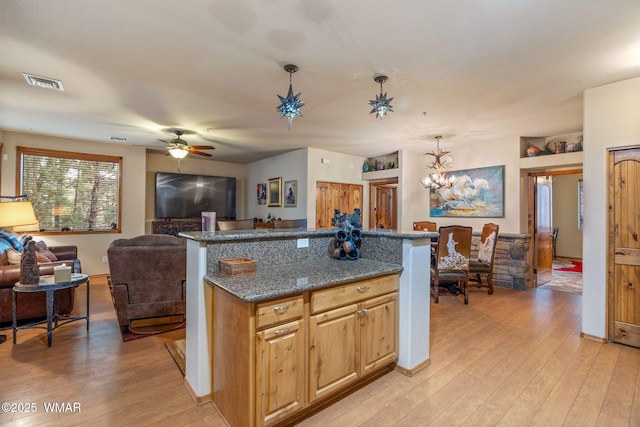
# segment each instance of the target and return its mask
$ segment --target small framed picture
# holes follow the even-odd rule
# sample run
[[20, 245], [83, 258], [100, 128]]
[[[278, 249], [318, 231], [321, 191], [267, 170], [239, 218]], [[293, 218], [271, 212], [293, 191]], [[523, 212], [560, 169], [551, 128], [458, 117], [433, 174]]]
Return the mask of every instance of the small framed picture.
[[297, 180], [293, 180], [291, 181], [286, 181], [284, 184], [284, 207], [297, 207]]
[[259, 183], [261, 184], [257, 184], [257, 198], [258, 204], [266, 204], [266, 198], [267, 200], [266, 192], [267, 184], [265, 183]]
[[277, 178], [272, 178], [268, 180], [268, 207], [282, 207], [282, 177]]

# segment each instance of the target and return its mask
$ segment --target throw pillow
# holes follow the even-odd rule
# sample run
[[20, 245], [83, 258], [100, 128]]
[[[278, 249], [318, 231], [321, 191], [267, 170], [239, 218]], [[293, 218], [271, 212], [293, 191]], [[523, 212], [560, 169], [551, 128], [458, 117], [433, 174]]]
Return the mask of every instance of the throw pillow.
[[5, 253], [8, 249], [12, 249], [13, 248], [11, 244], [6, 240], [2, 238], [0, 238], [0, 253]]
[[22, 253], [13, 249], [8, 249], [6, 252], [9, 264], [12, 265], [20, 264], [21, 257]]
[[15, 233], [12, 232], [5, 229], [0, 229], [0, 237], [10, 243], [13, 248], [20, 252], [24, 249], [23, 248], [22, 242], [20, 236]]
[[[6, 252], [8, 261], [10, 265], [19, 265], [21, 261], [22, 253], [23, 252], [19, 252], [14, 249], [8, 249]], [[41, 263], [50, 262], [49, 258], [41, 253], [36, 252], [37, 263]]]
[[36, 249], [36, 253], [38, 254], [39, 253], [48, 259], [48, 261], [57, 261], [58, 259], [54, 253], [49, 250], [45, 242], [43, 241], [39, 241], [35, 243]]

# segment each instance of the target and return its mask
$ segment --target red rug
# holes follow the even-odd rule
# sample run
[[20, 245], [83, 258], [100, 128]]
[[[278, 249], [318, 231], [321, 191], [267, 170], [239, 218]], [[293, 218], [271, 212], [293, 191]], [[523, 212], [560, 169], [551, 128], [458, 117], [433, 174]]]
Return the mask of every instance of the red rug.
[[557, 271], [577, 272], [582, 273], [582, 261], [580, 261], [570, 260], [573, 265], [572, 267], [564, 267], [553, 269]]

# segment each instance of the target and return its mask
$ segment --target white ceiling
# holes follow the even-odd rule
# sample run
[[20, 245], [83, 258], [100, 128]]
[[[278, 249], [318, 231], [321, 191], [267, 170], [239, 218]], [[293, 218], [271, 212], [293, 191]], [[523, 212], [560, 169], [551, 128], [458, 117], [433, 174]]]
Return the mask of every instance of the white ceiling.
[[[366, 157], [384, 154], [403, 148], [431, 150], [436, 134], [443, 134], [442, 146], [530, 136], [548, 136], [582, 130], [582, 93], [586, 89], [640, 75], [640, 2], [636, 0], [254, 0], [1, 0], [0, 5], [0, 128], [121, 144], [109, 141], [110, 136], [128, 138], [128, 144], [165, 148], [158, 138], [169, 139], [168, 128], [180, 128], [194, 132], [184, 138], [192, 145], [214, 144], [213, 159], [244, 163], [307, 146]], [[277, 95], [287, 96], [289, 74], [281, 68], [289, 62], [298, 65], [299, 71], [293, 75], [293, 89], [305, 103], [289, 131], [286, 119], [279, 119]], [[376, 119], [369, 103], [381, 89], [373, 79], [377, 73], [390, 77], [384, 86], [395, 110], [383, 119]], [[26, 85], [22, 72], [62, 80], [65, 92]]]

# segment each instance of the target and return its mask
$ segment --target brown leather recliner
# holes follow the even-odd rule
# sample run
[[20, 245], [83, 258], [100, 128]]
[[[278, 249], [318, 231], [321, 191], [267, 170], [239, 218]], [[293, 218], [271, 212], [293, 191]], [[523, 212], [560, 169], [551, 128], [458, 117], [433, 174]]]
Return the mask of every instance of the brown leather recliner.
[[[12, 322], [12, 288], [20, 280], [20, 264], [8, 264], [6, 251], [0, 255], [0, 324]], [[33, 319], [46, 317], [46, 296], [44, 292], [20, 293], [18, 297], [17, 320]], [[77, 256], [77, 245], [65, 245], [63, 246], [51, 246], [47, 248], [56, 255], [58, 261], [53, 262], [39, 263], [40, 275], [54, 275], [53, 267], [64, 264], [71, 265], [73, 273], [81, 273], [81, 266]], [[66, 314], [73, 310], [74, 304], [75, 288], [59, 291], [59, 314]]]
[[186, 239], [167, 235], [153, 234], [143, 235], [128, 239], [119, 239], [112, 242], [107, 251], [109, 264], [111, 292], [118, 322], [122, 331], [128, 329], [132, 320], [145, 319], [179, 315], [185, 316], [186, 266]]

